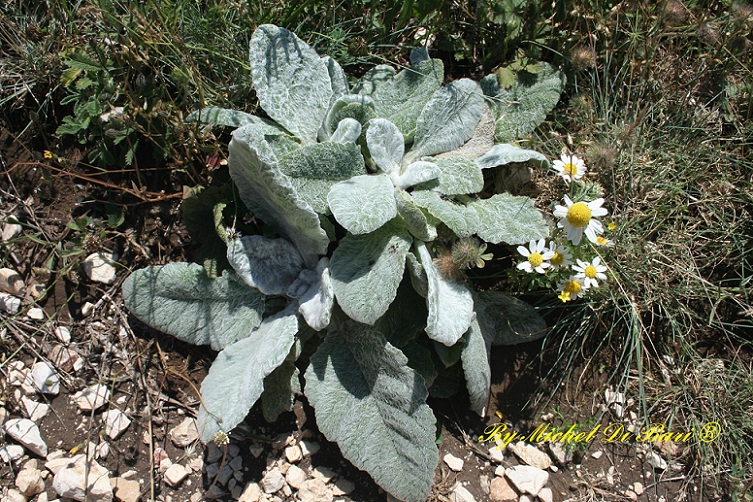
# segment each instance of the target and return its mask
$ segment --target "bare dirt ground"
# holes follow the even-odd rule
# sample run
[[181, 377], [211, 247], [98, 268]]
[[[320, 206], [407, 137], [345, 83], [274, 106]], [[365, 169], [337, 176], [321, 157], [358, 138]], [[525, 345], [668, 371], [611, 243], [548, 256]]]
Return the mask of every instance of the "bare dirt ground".
[[[116, 484], [115, 500], [235, 500], [245, 490], [242, 500], [325, 500], [382, 501], [387, 497], [367, 475], [351, 466], [318, 431], [312, 411], [302, 396], [293, 410], [271, 425], [255, 410], [249, 415], [244, 432], [232, 435], [228, 448], [206, 447], [193, 438], [176, 439], [176, 427], [196, 413], [201, 401], [197, 391], [215, 354], [207, 348], [189, 346], [144, 326], [125, 311], [119, 289], [131, 268], [189, 258], [193, 249], [180, 220], [177, 198], [144, 202], [118, 189], [73, 176], [64, 176], [6, 138], [2, 138], [4, 164], [0, 210], [3, 221], [12, 215], [22, 221], [23, 233], [2, 245], [5, 266], [17, 271], [30, 291], [34, 284], [47, 292], [41, 296], [25, 295], [19, 315], [2, 314], [0, 394], [2, 421], [29, 417], [28, 400], [50, 405], [46, 416], [34, 419], [50, 452], [47, 459], [89, 454], [109, 472], [109, 479]], [[508, 430], [528, 434], [545, 422], [557, 426], [576, 424], [581, 429], [629, 422], [632, 403], [627, 396], [620, 411], [607, 407], [603, 381], [594, 375], [568, 385], [547, 406], [524, 406], [545, 373], [536, 344], [524, 346], [494, 349], [492, 362], [493, 378], [492, 398], [486, 419], [470, 413], [461, 399], [431, 401], [440, 425], [439, 463], [430, 500], [472, 500], [457, 487], [462, 485], [475, 500], [533, 500], [517, 489], [505, 492], [510, 499], [499, 498], [505, 469], [526, 463], [508, 448], [495, 455], [489, 449], [495, 445], [478, 441], [493, 424], [508, 423]], [[720, 496], [686, 478], [689, 451], [680, 444], [641, 444], [636, 441], [603, 443], [597, 439], [565, 448], [566, 461], [549, 452], [550, 465], [544, 470], [551, 493], [539, 492], [539, 500], [574, 501], [601, 500], [678, 501], [687, 499], [679, 493], [696, 494], [686, 500], [720, 500]], [[0, 464], [1, 500], [53, 500], [58, 498], [46, 460], [26, 449], [21, 457]], [[118, 253], [116, 281], [109, 285], [89, 280], [79, 264], [86, 255], [105, 250]], [[41, 360], [51, 364], [60, 377], [60, 392], [45, 395], [23, 386], [19, 376]], [[66, 225], [81, 215], [102, 222], [109, 203], [125, 204], [125, 223], [102, 234], [97, 226], [78, 232]], [[13, 498], [20, 472], [37, 462], [43, 484], [43, 490], [23, 499]], [[101, 383], [109, 392], [101, 408], [83, 412], [73, 398], [77, 391]], [[116, 439], [108, 436], [103, 417], [111, 410], [120, 410], [131, 422]], [[260, 483], [261, 492], [271, 485], [270, 472], [277, 470], [286, 479], [279, 489], [259, 499], [252, 484]], [[464, 461], [461, 469], [451, 468], [444, 459], [449, 454]], [[183, 477], [176, 483], [171, 465], [183, 465]], [[40, 319], [29, 318], [29, 307], [44, 309]], [[62, 340], [55, 330], [62, 327], [70, 331], [70, 341]], [[76, 162], [78, 152], [70, 151], [66, 162]], [[3, 445], [18, 444], [6, 434]], [[364, 438], [364, 444], [378, 442], [380, 438]], [[657, 467], [656, 455], [667, 463]], [[126, 481], [137, 482], [125, 491]], [[56, 244], [61, 247], [50, 262]], [[550, 452], [544, 442], [538, 450]]]

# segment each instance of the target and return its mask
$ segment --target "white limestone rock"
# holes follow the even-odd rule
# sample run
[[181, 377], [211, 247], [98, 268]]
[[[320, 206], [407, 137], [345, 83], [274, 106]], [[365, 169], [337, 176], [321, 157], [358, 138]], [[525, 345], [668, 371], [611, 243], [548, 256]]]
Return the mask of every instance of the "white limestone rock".
[[491, 502], [517, 502], [519, 496], [504, 477], [496, 477], [491, 482], [489, 495]]
[[24, 454], [24, 450], [22, 446], [14, 444], [5, 444], [0, 446], [0, 460], [5, 463], [10, 464], [15, 462], [21, 458]]
[[299, 467], [295, 465], [291, 465], [288, 470], [285, 477], [287, 484], [298, 491], [307, 478], [307, 475], [305, 471]]
[[333, 493], [329, 490], [324, 482], [320, 479], [312, 478], [305, 481], [299, 490], [298, 495], [300, 502], [333, 502]]
[[283, 475], [279, 468], [276, 467], [272, 469], [265, 475], [260, 483], [261, 487], [265, 493], [270, 494], [274, 493], [280, 490], [285, 484], [285, 479]]
[[258, 483], [250, 482], [245, 487], [238, 501], [239, 502], [258, 502], [263, 497], [263, 493]]
[[49, 395], [58, 395], [60, 391], [60, 377], [52, 365], [44, 361], [40, 361], [33, 365], [30, 374], [33, 384], [41, 393]]
[[506, 469], [505, 474], [510, 483], [516, 488], [518, 492], [527, 493], [536, 497], [539, 492], [547, 483], [550, 475], [545, 471], [532, 466], [524, 465], [519, 465]]
[[341, 496], [349, 494], [355, 490], [355, 484], [347, 479], [341, 478], [333, 485], [332, 490], [334, 496]]
[[459, 472], [463, 470], [464, 461], [461, 459], [449, 453], [443, 457], [443, 460], [451, 470], [455, 472]]
[[23, 495], [27, 497], [32, 497], [44, 491], [45, 487], [45, 483], [40, 470], [36, 468], [36, 461], [33, 466], [25, 466], [18, 474], [15, 481], [16, 486]]
[[463, 486], [459, 483], [456, 483], [448, 497], [450, 502], [476, 502], [475, 497]]
[[176, 487], [180, 485], [183, 481], [191, 472], [191, 470], [178, 463], [174, 463], [164, 472], [164, 479], [166, 484], [171, 487]]
[[140, 483], [136, 480], [127, 479], [122, 476], [121, 477], [111, 478], [110, 483], [116, 500], [120, 502], [138, 502], [140, 499], [142, 489]]
[[71, 336], [70, 329], [64, 326], [59, 326], [54, 329], [54, 334], [57, 339], [64, 344], [69, 344], [71, 340]]
[[3, 427], [6, 434], [32, 452], [42, 457], [46, 457], [48, 452], [48, 448], [45, 442], [42, 438], [37, 425], [32, 421], [28, 419], [11, 419], [6, 422]]
[[509, 444], [508, 449], [511, 451], [524, 463], [542, 470], [546, 470], [552, 465], [552, 461], [550, 457], [536, 447], [530, 444], [522, 442], [518, 442]]
[[19, 298], [4, 292], [0, 292], [0, 310], [12, 315], [17, 314], [20, 309], [21, 303], [21, 299]]
[[25, 396], [21, 396], [21, 403], [29, 418], [31, 420], [36, 423], [38, 423], [46, 416], [50, 409], [50, 406], [45, 403], [38, 402], [31, 399]]
[[33, 307], [28, 309], [27, 314], [26, 312], [27, 317], [33, 320], [40, 320], [40, 321], [45, 319], [45, 313], [43, 309], [37, 307]]
[[184, 448], [198, 441], [199, 433], [195, 418], [186, 417], [181, 423], [174, 427], [168, 432], [168, 436], [175, 446], [182, 448]]
[[301, 449], [298, 445], [294, 445], [288, 447], [284, 449], [285, 456], [288, 462], [292, 464], [299, 462], [303, 457]]
[[102, 417], [104, 424], [106, 434], [113, 440], [117, 439], [128, 427], [130, 425], [131, 421], [123, 412], [117, 409], [112, 409], [103, 413]]
[[8, 268], [0, 268], [0, 289], [15, 296], [22, 297], [25, 295], [26, 287], [22, 278], [15, 270]]
[[105, 284], [113, 284], [116, 279], [116, 270], [115, 265], [118, 257], [117, 253], [101, 252], [90, 254], [85, 260], [83, 264], [84, 271], [88, 278], [93, 281]]
[[104, 384], [95, 384], [80, 391], [73, 396], [74, 401], [81, 411], [88, 412], [99, 409], [107, 403], [110, 397], [110, 391]]
[[111, 502], [113, 498], [113, 492], [110, 482], [109, 471], [101, 466], [94, 460], [87, 462], [86, 455], [77, 455], [68, 460], [67, 464], [58, 470], [53, 479], [52, 487], [59, 496], [69, 498], [77, 501], [100, 502]]

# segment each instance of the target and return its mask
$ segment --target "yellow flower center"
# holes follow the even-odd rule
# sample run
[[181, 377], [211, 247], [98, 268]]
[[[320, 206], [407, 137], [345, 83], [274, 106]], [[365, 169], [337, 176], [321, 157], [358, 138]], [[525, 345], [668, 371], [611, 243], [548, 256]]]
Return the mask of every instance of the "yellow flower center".
[[534, 252], [529, 255], [528, 260], [531, 264], [533, 267], [537, 267], [541, 265], [543, 262], [543, 257], [540, 253], [536, 252]]
[[575, 227], [583, 228], [587, 226], [591, 218], [592, 214], [591, 210], [585, 202], [579, 202], [572, 205], [568, 210], [566, 217], [569, 223]]
[[581, 283], [575, 280], [570, 280], [572, 281], [569, 281], [565, 284], [564, 291], [568, 293], [570, 295], [577, 295], [582, 289]]
[[607, 244], [607, 239], [601, 236], [597, 236], [596, 240], [596, 244], [602, 246], [608, 245]]
[[554, 256], [550, 259], [550, 262], [554, 265], [558, 266], [562, 264], [564, 261], [564, 255], [558, 252], [555, 252]]
[[597, 269], [592, 265], [588, 265], [584, 270], [584, 275], [588, 278], [592, 279], [596, 277], [597, 273]]
[[566, 165], [565, 163], [563, 170], [564, 172], [572, 177], [578, 173], [578, 166], [572, 163], [567, 163]]

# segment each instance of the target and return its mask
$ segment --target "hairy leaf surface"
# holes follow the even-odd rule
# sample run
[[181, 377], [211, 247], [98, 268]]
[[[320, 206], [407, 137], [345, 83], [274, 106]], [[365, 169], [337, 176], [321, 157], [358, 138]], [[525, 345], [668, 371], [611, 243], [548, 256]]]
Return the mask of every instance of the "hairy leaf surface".
[[548, 159], [542, 154], [536, 151], [523, 149], [509, 144], [497, 144], [484, 154], [476, 159], [476, 163], [481, 169], [489, 168], [512, 163], [520, 163], [531, 162], [535, 164], [539, 167], [545, 167], [549, 165]]
[[525, 243], [543, 238], [549, 235], [549, 229], [540, 211], [536, 209], [531, 199], [523, 196], [514, 196], [506, 194], [497, 194], [488, 199], [473, 201], [467, 206], [478, 214], [479, 224], [476, 234], [485, 241], [496, 244], [503, 242], [512, 245]]
[[419, 241], [416, 246], [428, 280], [428, 293], [427, 298], [428, 314], [426, 332], [430, 338], [448, 346], [454, 345], [458, 340], [469, 328], [473, 315], [473, 299], [471, 293], [465, 286], [445, 278], [439, 273], [425, 244]]
[[216, 351], [245, 337], [260, 324], [264, 308], [264, 296], [258, 290], [250, 288], [235, 278], [231, 272], [225, 271], [221, 277], [210, 279], [201, 265], [190, 263], [173, 263], [162, 266], [153, 266], [135, 271], [127, 278], [122, 287], [125, 303], [131, 313], [150, 326], [186, 342], [198, 345], [208, 345]]
[[388, 175], [382, 174], [357, 176], [333, 185], [327, 197], [328, 204], [337, 222], [353, 234], [366, 234], [379, 228], [397, 215], [397, 208], [394, 195], [395, 189]]
[[330, 74], [327, 63], [309, 46], [288, 30], [272, 25], [262, 25], [255, 30], [250, 43], [250, 61], [254, 86], [261, 106], [268, 115], [306, 143], [315, 143], [317, 135], [327, 113], [333, 93]]
[[477, 82], [467, 79], [461, 79], [452, 82], [448, 85], [437, 90], [422, 111], [417, 120], [413, 147], [409, 155], [411, 159], [447, 152], [459, 147], [471, 138], [482, 114], [484, 105], [482, 92]]
[[330, 333], [311, 359], [311, 364], [306, 373], [306, 393], [314, 409], [319, 428], [329, 440], [337, 442], [342, 454], [357, 467], [368, 472], [379, 486], [397, 498], [409, 502], [424, 502], [429, 493], [438, 459], [438, 452], [434, 441], [435, 419], [425, 400], [428, 394], [423, 378], [408, 366], [405, 355], [386, 341], [381, 333], [366, 326], [348, 323], [339, 331]]
[[229, 146], [229, 170], [243, 201], [256, 217], [273, 226], [298, 249], [308, 266], [313, 268], [318, 260], [318, 256], [326, 254], [329, 240], [325, 231], [321, 227], [317, 213], [297, 195], [289, 178], [278, 167], [277, 158], [270, 145], [254, 125], [248, 125], [236, 130]]
[[518, 299], [500, 292], [488, 291], [475, 294], [474, 301], [478, 315], [479, 324], [485, 337], [493, 345], [513, 345], [533, 341], [543, 337], [546, 332], [546, 323], [534, 307]]
[[491, 340], [486, 339], [479, 324], [478, 320], [475, 316], [466, 334], [461, 356], [462, 365], [469, 397], [471, 408], [483, 417], [485, 413], [485, 409], [488, 401], [491, 383], [491, 370], [489, 362], [490, 358]]
[[202, 405], [199, 409], [197, 421], [202, 441], [209, 442], [217, 431], [228, 433], [242, 421], [262, 393], [264, 378], [283, 363], [291, 349], [298, 331], [298, 315], [289, 308], [284, 311], [264, 320], [262, 324], [246, 338], [228, 346], [218, 354], [201, 386]]
[[424, 208], [433, 216], [446, 225], [459, 237], [467, 237], [475, 234], [480, 225], [478, 213], [464, 205], [453, 202], [442, 198], [440, 194], [434, 191], [428, 191], [420, 190], [411, 193], [412, 198], [416, 205]]
[[542, 70], [534, 75], [524, 72], [517, 73], [515, 84], [508, 88], [501, 88], [494, 73], [481, 80], [481, 86], [484, 92], [492, 101], [492, 108], [496, 117], [496, 140], [500, 142], [510, 142], [530, 133], [545, 120], [546, 116], [556, 105], [564, 88], [564, 77], [557, 69], [545, 63], [538, 63], [544, 66]]
[[409, 250], [412, 240], [410, 234], [400, 225], [393, 221], [371, 233], [363, 235], [348, 235], [343, 238], [331, 259], [330, 270], [335, 295], [340, 306], [351, 319], [367, 324], [374, 324], [387, 310], [394, 299], [403, 276], [406, 255]]
[[304, 266], [300, 253], [290, 242], [284, 239], [272, 239], [258, 235], [251, 235], [232, 240], [228, 245], [227, 252], [228, 261], [245, 283], [267, 295], [280, 295], [284, 293], [293, 281], [297, 278]]
[[462, 156], [448, 156], [450, 155], [431, 158], [431, 162], [437, 167], [437, 179], [417, 186], [421, 189], [430, 189], [445, 195], [468, 194], [480, 192], [483, 188], [484, 184], [482, 169], [472, 160]]

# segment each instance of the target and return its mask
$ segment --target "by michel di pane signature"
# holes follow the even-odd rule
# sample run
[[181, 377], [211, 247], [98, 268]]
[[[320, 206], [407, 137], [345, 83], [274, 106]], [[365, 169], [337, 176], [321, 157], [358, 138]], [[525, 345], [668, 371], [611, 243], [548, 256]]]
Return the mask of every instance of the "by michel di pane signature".
[[586, 443], [597, 440], [603, 443], [654, 442], [688, 442], [696, 440], [703, 442], [711, 442], [718, 438], [721, 433], [721, 425], [716, 422], [709, 422], [698, 428], [694, 427], [682, 430], [677, 429], [672, 430], [663, 424], [652, 424], [639, 430], [631, 430], [625, 424], [615, 423], [604, 425], [598, 424], [590, 428], [582, 429], [575, 424], [566, 429], [557, 427], [548, 423], [541, 424], [529, 433], [514, 431], [510, 425], [505, 423], [496, 423], [488, 426], [478, 438], [479, 442], [493, 442], [501, 449], [505, 447], [514, 441], [527, 441], [533, 443], [547, 442], [566, 443]]

